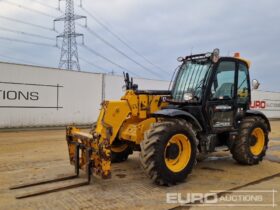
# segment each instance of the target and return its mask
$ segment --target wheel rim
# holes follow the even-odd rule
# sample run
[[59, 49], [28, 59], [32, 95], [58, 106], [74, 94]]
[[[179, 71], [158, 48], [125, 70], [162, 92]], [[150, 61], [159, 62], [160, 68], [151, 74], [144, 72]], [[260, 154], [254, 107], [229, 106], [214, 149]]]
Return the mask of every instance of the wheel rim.
[[[191, 145], [189, 140], [188, 137], [182, 134], [177, 134], [173, 136], [172, 136], [168, 142], [165, 148], [164, 159], [165, 157], [165, 163], [169, 170], [173, 172], [179, 172], [183, 170], [187, 165], [190, 159], [191, 153]], [[172, 152], [173, 152], [173, 154], [168, 154]], [[176, 153], [174, 156], [174, 151]]]
[[253, 145], [250, 146], [250, 149], [253, 155], [257, 155], [256, 156], [260, 154], [263, 150], [265, 142], [265, 136], [264, 131], [260, 128], [256, 128], [252, 131], [251, 135], [254, 139]]
[[128, 146], [127, 144], [124, 144], [116, 146], [112, 145], [111, 150], [116, 153], [120, 153], [126, 150]]

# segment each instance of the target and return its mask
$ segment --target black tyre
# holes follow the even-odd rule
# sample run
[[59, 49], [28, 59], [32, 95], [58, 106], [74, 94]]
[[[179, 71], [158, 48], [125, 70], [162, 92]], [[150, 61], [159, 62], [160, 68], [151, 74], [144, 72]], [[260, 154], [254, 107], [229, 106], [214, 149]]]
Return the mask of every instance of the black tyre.
[[231, 147], [231, 152], [233, 157], [238, 163], [242, 164], [251, 165], [257, 164], [262, 160], [266, 153], [268, 141], [269, 141], [268, 136], [269, 131], [268, 130], [268, 126], [264, 119], [260, 117], [247, 117], [242, 120], [240, 127], [238, 136], [232, 148]]
[[183, 120], [167, 120], [160, 122], [154, 123], [151, 127], [145, 134], [145, 139], [140, 143], [141, 148], [140, 159], [142, 165], [144, 169], [154, 182], [160, 185], [172, 185], [182, 181], [191, 173], [192, 169], [196, 162], [197, 145], [197, 141], [195, 132], [192, 128], [191, 124]]
[[197, 154], [196, 160], [198, 161], [196, 162], [202, 162], [208, 158], [209, 156], [209, 154], [206, 154], [201, 153]]
[[117, 163], [122, 162], [127, 160], [129, 155], [133, 153], [132, 147], [128, 145], [128, 144], [124, 142], [120, 142], [119, 140], [115, 140], [111, 147], [111, 162], [113, 163]]

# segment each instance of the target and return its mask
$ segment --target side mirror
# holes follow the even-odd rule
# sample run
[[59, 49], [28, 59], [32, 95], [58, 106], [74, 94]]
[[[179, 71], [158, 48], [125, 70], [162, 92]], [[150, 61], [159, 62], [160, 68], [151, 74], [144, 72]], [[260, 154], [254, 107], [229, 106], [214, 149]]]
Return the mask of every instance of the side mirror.
[[259, 84], [258, 80], [254, 79], [252, 81], [252, 86], [254, 90], [255, 88], [255, 90], [259, 88], [260, 82]]

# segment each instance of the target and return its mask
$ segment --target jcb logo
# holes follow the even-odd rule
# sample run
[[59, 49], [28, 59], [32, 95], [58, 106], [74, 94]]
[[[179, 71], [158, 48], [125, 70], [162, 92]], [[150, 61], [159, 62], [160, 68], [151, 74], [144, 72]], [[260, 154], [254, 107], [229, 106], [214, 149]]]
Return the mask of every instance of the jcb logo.
[[258, 109], [265, 109], [266, 107], [266, 102], [264, 101], [253, 101], [250, 106], [250, 108], [252, 108], [255, 109], [253, 108]]

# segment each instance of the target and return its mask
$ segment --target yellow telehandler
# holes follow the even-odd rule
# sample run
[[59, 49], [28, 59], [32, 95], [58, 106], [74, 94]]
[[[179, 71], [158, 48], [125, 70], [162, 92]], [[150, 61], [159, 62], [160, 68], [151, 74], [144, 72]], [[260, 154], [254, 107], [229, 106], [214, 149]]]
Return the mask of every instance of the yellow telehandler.
[[[237, 54], [232, 57], [219, 57], [219, 50], [215, 49], [212, 53], [206, 53], [187, 56], [177, 59], [181, 63], [175, 75], [171, 90], [163, 91], [139, 90], [136, 84], [125, 74], [126, 93], [119, 101], [103, 101], [98, 119], [90, 133], [85, 133], [73, 126], [68, 126], [66, 130], [66, 139], [68, 146], [70, 161], [75, 167], [76, 175], [68, 177], [12, 187], [16, 189], [68, 179], [79, 176], [79, 169], [84, 169], [89, 179], [78, 186], [90, 183], [92, 174], [107, 178], [111, 177], [111, 163], [125, 161], [133, 151], [140, 151], [140, 161], [144, 170], [156, 184], [169, 186], [183, 181], [192, 170], [198, 157], [215, 151], [215, 147], [228, 146], [233, 158], [239, 163], [249, 165], [258, 164], [263, 158], [267, 149], [268, 137], [270, 130], [270, 123], [263, 113], [250, 109], [251, 93], [251, 87], [249, 75], [250, 62], [242, 58]], [[59, 188], [50, 190], [25, 195], [17, 198], [28, 197], [62, 190]], [[253, 80], [252, 87], [258, 87], [258, 80]], [[77, 187], [78, 184], [62, 188], [63, 189]]]

